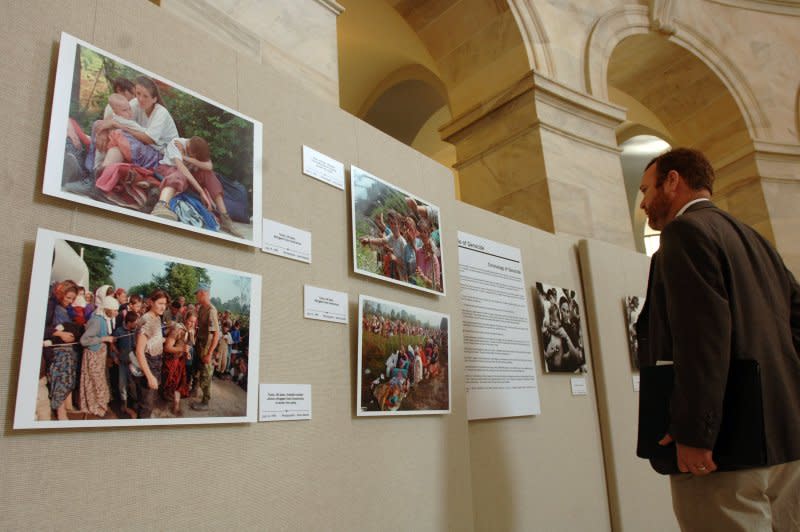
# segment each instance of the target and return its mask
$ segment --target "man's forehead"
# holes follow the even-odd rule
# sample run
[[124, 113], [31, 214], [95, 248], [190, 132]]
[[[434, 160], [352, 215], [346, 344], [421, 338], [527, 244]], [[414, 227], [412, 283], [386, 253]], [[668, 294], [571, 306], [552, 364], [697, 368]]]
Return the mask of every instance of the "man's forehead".
[[640, 188], [647, 187], [653, 184], [655, 180], [656, 169], [656, 165], [654, 164], [649, 167], [645, 169], [641, 179]]

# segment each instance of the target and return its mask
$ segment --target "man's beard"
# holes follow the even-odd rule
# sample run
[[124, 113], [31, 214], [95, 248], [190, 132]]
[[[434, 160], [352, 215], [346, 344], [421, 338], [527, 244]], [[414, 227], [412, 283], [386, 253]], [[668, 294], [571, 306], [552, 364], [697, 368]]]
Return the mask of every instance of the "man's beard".
[[661, 231], [666, 223], [670, 208], [670, 203], [663, 191], [659, 190], [656, 196], [647, 211], [648, 219], [648, 223], [653, 230]]

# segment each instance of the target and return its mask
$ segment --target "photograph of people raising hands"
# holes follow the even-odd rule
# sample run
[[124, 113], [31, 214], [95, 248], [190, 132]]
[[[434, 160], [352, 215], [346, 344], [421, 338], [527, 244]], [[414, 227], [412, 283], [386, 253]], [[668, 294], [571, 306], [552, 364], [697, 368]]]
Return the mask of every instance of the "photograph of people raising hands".
[[358, 168], [353, 166], [351, 170], [351, 181], [354, 259], [355, 272], [439, 295], [445, 295], [444, 270], [440, 214], [439, 208]]
[[261, 246], [261, 199], [262, 127], [261, 123], [67, 34], [62, 34], [57, 70], [44, 182], [44, 193], [73, 201], [250, 245]]

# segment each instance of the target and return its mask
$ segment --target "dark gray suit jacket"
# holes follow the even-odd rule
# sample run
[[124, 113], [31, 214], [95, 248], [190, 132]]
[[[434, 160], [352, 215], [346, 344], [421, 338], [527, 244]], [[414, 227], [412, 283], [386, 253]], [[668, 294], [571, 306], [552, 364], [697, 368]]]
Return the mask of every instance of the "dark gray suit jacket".
[[637, 323], [640, 367], [655, 365], [657, 360], [674, 360], [675, 381], [670, 404], [670, 433], [677, 442], [694, 447], [713, 449], [719, 431], [729, 366], [732, 359], [756, 359], [761, 367], [767, 462], [771, 465], [800, 459], [800, 287], [772, 246], [754, 230], [706, 201], [691, 205], [684, 214], [666, 225], [661, 234], [660, 250], [652, 257], [646, 304]]

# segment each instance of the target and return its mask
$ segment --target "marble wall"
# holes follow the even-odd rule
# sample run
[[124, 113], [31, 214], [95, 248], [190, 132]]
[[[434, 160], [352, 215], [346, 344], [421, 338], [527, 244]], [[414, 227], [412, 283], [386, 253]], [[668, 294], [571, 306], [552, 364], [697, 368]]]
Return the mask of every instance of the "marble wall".
[[[797, 238], [784, 229], [800, 222], [800, 217], [783, 207], [788, 203], [798, 204], [800, 177], [793, 162], [798, 152], [797, 74], [800, 39], [800, 6], [742, 0], [689, 0], [681, 2], [657, 0], [635, 4], [608, 0], [577, 6], [555, 0], [517, 0], [536, 12], [541, 26], [547, 29], [558, 27], [564, 31], [547, 31], [547, 45], [553, 64], [552, 71], [559, 82], [600, 99], [651, 111], [664, 127], [671, 144], [698, 147], [708, 155], [718, 172], [717, 202], [773, 240], [795, 270], [800, 268], [795, 258]], [[760, 160], [777, 158], [784, 161], [779, 180]]]
[[593, 99], [532, 72], [507, 90], [486, 101], [474, 111], [456, 119], [443, 130], [443, 136], [456, 147], [463, 200], [545, 230], [593, 238], [633, 249], [633, 241], [615, 133], [624, 116], [621, 109]]
[[[630, 214], [621, 185], [616, 134], [637, 125], [626, 118], [625, 108], [632, 108], [631, 118], [650, 114], [672, 144], [697, 147], [709, 155], [719, 174], [717, 201], [773, 239], [781, 250], [792, 254], [794, 237], [776, 226], [789, 227], [793, 213], [783, 208], [786, 195], [797, 203], [800, 178], [795, 171], [776, 179], [755, 160], [777, 156], [793, 159], [798, 149], [797, 73], [800, 69], [800, 7], [747, 0], [675, 0], [568, 2], [560, 0], [383, 0], [417, 37], [446, 91], [451, 120], [440, 129], [442, 138], [456, 147], [456, 164], [463, 200], [543, 229], [601, 239], [630, 247]], [[328, 0], [286, 1], [263, 3], [252, 0], [163, 0], [163, 7], [182, 13], [189, 21], [215, 20], [210, 30], [239, 50], [275, 64], [320, 94], [336, 98], [336, 3]], [[559, 87], [556, 106], [545, 89], [520, 95], [519, 82], [534, 67], [541, 86]], [[596, 112], [606, 105], [617, 124], [608, 123], [608, 112]]]
[[259, 62], [268, 64], [298, 80], [309, 90], [328, 101], [337, 103], [339, 95], [336, 19], [343, 9], [335, 0], [298, 0], [274, 2], [250, 0], [160, 0], [160, 6], [214, 37], [226, 46]]
[[450, 108], [453, 116], [457, 116], [471, 109], [475, 104], [492, 96], [515, 82], [530, 69], [524, 44], [517, 24], [508, 2], [497, 0], [387, 0], [404, 18], [408, 24], [417, 34], [436, 62], [442, 81], [448, 87]]

